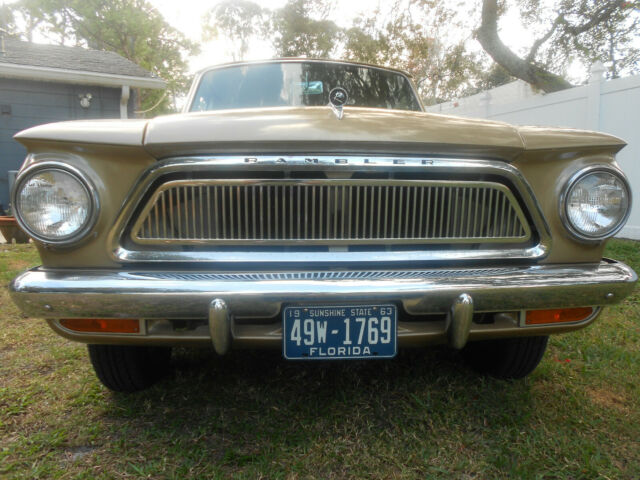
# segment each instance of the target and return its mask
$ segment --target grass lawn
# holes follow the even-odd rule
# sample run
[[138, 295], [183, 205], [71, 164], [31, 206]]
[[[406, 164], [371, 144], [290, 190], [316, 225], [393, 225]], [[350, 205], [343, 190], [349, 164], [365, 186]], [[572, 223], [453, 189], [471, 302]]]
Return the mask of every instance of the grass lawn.
[[[52, 333], [43, 321], [22, 316], [10, 300], [5, 286], [16, 273], [39, 262], [34, 248], [27, 245], [0, 245], [0, 304], [2, 313], [0, 333], [0, 478], [276, 478], [291, 479], [314, 478], [575, 478], [640, 479], [640, 290], [619, 306], [609, 308], [591, 328], [575, 333], [553, 337], [541, 366], [525, 381], [508, 382], [479, 377], [467, 370], [456, 353], [444, 348], [404, 351], [393, 361], [317, 364], [286, 363], [277, 352], [236, 352], [221, 360], [208, 351], [176, 351], [170, 376], [149, 391], [133, 395], [113, 394], [102, 387], [92, 372], [84, 346], [63, 339]], [[640, 272], [640, 243], [617, 240], [610, 243], [607, 255], [623, 260]]]

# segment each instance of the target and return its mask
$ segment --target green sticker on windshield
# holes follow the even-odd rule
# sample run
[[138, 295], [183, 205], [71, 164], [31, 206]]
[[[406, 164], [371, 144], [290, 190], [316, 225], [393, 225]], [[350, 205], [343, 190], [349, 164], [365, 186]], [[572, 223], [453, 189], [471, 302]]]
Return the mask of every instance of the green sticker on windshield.
[[301, 82], [296, 85], [302, 87], [302, 93], [305, 95], [318, 95], [323, 93], [323, 81], [309, 81], [307, 82]]

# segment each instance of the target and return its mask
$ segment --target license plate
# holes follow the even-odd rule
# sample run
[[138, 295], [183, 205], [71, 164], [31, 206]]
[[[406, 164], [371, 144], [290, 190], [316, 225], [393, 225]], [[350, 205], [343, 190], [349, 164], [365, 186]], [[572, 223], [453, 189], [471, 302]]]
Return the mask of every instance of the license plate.
[[324, 360], [341, 359], [392, 358], [397, 354], [397, 308], [393, 305], [371, 305], [369, 306], [292, 306], [284, 308], [283, 317], [283, 355], [287, 359]]

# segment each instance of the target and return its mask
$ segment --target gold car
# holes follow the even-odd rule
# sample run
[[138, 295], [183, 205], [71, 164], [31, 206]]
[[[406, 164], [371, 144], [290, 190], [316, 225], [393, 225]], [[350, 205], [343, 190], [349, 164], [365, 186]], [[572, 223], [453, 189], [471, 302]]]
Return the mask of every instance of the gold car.
[[236, 347], [278, 348], [290, 360], [384, 359], [393, 357], [399, 347], [447, 344], [461, 351], [474, 369], [502, 378], [520, 378], [532, 372], [544, 354], [549, 334], [571, 331], [590, 325], [605, 306], [621, 301], [632, 289], [638, 277], [627, 265], [602, 257], [604, 242], [625, 224], [631, 205], [631, 189], [614, 158], [625, 142], [610, 135], [583, 131], [515, 126], [425, 113], [411, 81], [404, 72], [355, 63], [299, 59], [223, 65], [198, 73], [184, 113], [147, 120], [76, 121], [38, 126], [15, 135], [29, 150], [12, 195], [17, 217], [39, 249], [43, 265], [18, 276], [11, 284], [12, 298], [27, 315], [45, 318], [59, 335], [89, 344], [89, 356], [102, 383], [116, 391], [133, 391], [150, 386], [167, 368], [172, 345], [212, 345], [221, 356]]

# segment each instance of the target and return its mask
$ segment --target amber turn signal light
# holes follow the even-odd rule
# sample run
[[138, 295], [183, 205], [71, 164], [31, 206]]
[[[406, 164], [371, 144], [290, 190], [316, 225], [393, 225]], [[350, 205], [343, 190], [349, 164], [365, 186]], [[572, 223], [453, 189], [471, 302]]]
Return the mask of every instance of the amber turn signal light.
[[593, 307], [581, 307], [579, 308], [553, 309], [547, 310], [532, 310], [526, 312], [526, 316], [525, 325], [531, 325], [579, 322], [586, 319], [593, 314]]
[[74, 318], [72, 319], [61, 319], [60, 324], [64, 327], [70, 330], [81, 332], [108, 333], [140, 333], [140, 324], [138, 319], [90, 319]]

